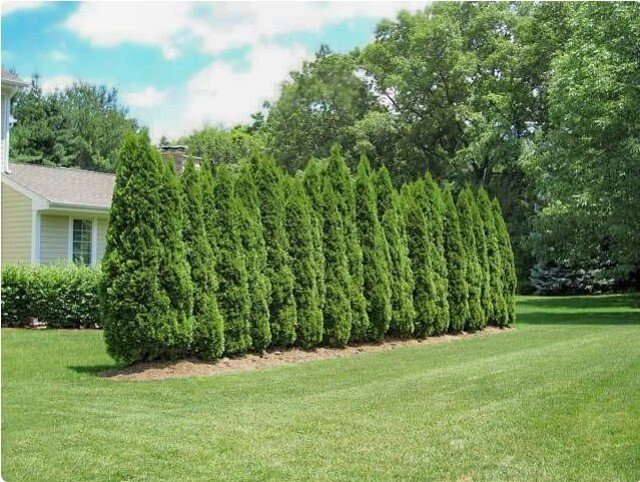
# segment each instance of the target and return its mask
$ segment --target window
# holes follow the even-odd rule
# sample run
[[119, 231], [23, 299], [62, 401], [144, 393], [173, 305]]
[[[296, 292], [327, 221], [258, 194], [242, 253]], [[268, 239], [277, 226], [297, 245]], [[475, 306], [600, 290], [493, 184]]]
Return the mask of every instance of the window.
[[85, 219], [73, 219], [72, 230], [72, 261], [77, 264], [89, 265], [92, 261], [92, 221]]

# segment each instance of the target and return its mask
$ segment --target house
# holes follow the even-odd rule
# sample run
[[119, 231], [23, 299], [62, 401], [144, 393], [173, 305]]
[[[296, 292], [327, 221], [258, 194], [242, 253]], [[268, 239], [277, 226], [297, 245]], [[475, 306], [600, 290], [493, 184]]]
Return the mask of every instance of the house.
[[10, 109], [12, 95], [28, 83], [2, 68], [2, 162], [1, 185], [1, 263], [17, 263], [44, 264], [71, 260], [81, 264], [94, 264], [99, 261], [104, 252], [109, 210], [114, 183], [114, 175], [76, 169], [9, 163], [9, 132], [13, 120]]
[[11, 163], [2, 175], [1, 198], [2, 209], [1, 224], [1, 263], [18, 263], [47, 264], [72, 260], [76, 263], [91, 265], [97, 263], [104, 253], [109, 211], [115, 178], [113, 174], [90, 171], [73, 168], [50, 167], [37, 165]]

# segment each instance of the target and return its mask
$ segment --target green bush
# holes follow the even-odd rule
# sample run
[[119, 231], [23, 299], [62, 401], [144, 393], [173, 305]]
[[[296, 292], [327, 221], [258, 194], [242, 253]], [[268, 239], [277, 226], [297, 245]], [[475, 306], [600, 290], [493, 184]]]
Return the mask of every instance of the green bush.
[[100, 326], [100, 310], [98, 292], [101, 274], [100, 270], [96, 268], [75, 266], [71, 264], [45, 266], [9, 265], [2, 267], [2, 325], [14, 327], [26, 326], [30, 317], [35, 317], [42, 322], [46, 322], [49, 328], [96, 328]]

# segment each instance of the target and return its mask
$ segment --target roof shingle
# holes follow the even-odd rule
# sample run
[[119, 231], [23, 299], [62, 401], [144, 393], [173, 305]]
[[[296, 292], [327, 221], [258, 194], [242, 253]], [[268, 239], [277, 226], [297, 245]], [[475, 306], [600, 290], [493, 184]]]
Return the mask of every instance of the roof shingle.
[[52, 203], [66, 204], [108, 209], [110, 207], [115, 178], [114, 174], [90, 171], [73, 168], [51, 167], [38, 165], [18, 163], [10, 163], [10, 173], [2, 173], [7, 177], [32, 192], [44, 198]]

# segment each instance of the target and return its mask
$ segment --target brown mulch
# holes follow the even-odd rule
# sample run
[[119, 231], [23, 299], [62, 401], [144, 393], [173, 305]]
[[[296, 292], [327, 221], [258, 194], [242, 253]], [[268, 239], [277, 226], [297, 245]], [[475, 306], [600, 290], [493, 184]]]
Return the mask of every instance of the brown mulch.
[[339, 348], [318, 348], [310, 350], [304, 350], [296, 348], [285, 350], [272, 350], [259, 354], [250, 353], [235, 357], [225, 357], [214, 361], [208, 362], [195, 359], [189, 359], [172, 362], [152, 362], [140, 363], [126, 368], [103, 371], [100, 376], [117, 380], [131, 380], [138, 381], [197, 376], [209, 376], [227, 373], [246, 371], [266, 367], [277, 366], [316, 360], [337, 358], [355, 355], [366, 352], [391, 350], [408, 346], [436, 344], [464, 338], [486, 336], [492, 334], [512, 331], [514, 328], [505, 328], [487, 327], [481, 331], [474, 333], [464, 333], [453, 335], [445, 335], [423, 339], [390, 340], [379, 344], [364, 344]]

